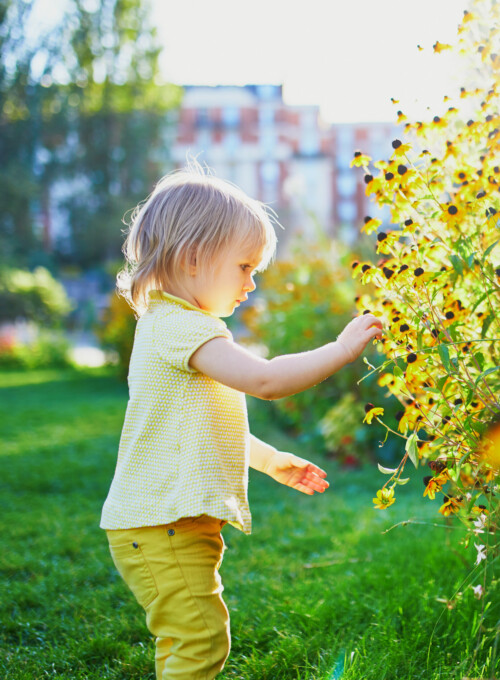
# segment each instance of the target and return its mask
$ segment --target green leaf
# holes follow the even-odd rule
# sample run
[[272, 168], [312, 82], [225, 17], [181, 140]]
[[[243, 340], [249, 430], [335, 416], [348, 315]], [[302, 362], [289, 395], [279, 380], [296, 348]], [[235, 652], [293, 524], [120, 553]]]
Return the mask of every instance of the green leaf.
[[393, 469], [387, 468], [379, 464], [378, 463], [378, 468], [381, 473], [384, 474], [392, 475], [396, 473], [397, 471], [397, 469]]
[[410, 480], [410, 478], [401, 478], [397, 479], [397, 477], [394, 481], [399, 485], [403, 485], [407, 484]]
[[475, 392], [469, 388], [468, 387], [464, 388], [467, 390], [465, 402], [465, 405], [466, 407], [470, 405], [471, 401], [473, 400], [475, 396]]
[[493, 292], [490, 290], [482, 295], [475, 303], [473, 306], [471, 311], [474, 312], [479, 305], [484, 301], [490, 292]]
[[422, 350], [423, 342], [423, 328], [420, 328], [417, 335], [417, 347], [418, 351], [421, 351]]
[[449, 352], [448, 347], [444, 344], [440, 344], [437, 346], [439, 355], [444, 366], [448, 373], [452, 373], [453, 371], [450, 360]]
[[448, 375], [445, 375], [438, 379], [437, 386], [440, 393], [442, 392], [444, 385], [448, 378]]
[[393, 373], [394, 376], [398, 378], [402, 378], [404, 376], [404, 372], [403, 371], [400, 367], [396, 365], [394, 368]]
[[482, 326], [481, 334], [481, 338], [484, 339], [489, 328], [491, 324], [494, 319], [494, 317], [493, 313], [490, 313], [484, 320]]
[[449, 258], [453, 267], [458, 274], [463, 275], [463, 264], [461, 260], [457, 255], [451, 254]]
[[467, 261], [466, 259], [468, 269], [471, 269], [471, 266], [472, 264], [476, 253], [474, 252], [467, 257]]
[[481, 371], [484, 369], [485, 361], [484, 355], [480, 352], [477, 352], [473, 355], [480, 367]]
[[500, 370], [500, 366], [494, 366], [482, 372], [477, 378], [475, 382], [475, 385], [477, 385], [479, 381], [486, 377], [488, 375], [498, 370]]
[[416, 431], [407, 439], [405, 449], [410, 459], [416, 468], [418, 468], [418, 459], [417, 440], [417, 436]]
[[491, 244], [486, 250], [484, 254], [485, 259], [490, 253], [491, 253], [498, 243], [500, 243], [500, 239], [498, 239], [498, 240]]

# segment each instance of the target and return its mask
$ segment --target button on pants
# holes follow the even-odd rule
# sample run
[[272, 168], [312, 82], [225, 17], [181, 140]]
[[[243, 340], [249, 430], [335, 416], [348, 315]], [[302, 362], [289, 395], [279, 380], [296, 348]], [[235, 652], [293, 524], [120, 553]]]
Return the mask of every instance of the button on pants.
[[222, 670], [230, 648], [229, 615], [222, 598], [223, 588], [219, 573], [224, 547], [221, 530], [225, 522], [203, 515], [195, 518], [184, 518], [170, 524], [154, 527], [107, 531], [111, 554], [117, 569], [146, 613], [146, 622], [150, 631], [156, 638], [156, 680], [212, 680]]

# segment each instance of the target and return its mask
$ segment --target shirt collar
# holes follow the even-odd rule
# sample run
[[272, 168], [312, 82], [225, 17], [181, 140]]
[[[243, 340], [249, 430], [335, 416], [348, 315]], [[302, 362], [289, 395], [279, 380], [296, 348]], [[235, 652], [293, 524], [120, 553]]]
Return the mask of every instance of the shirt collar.
[[148, 294], [149, 301], [148, 302], [148, 307], [151, 307], [157, 304], [166, 302], [169, 303], [175, 303], [187, 309], [192, 310], [217, 318], [209, 312], [198, 307], [183, 299], [160, 290], [151, 290]]

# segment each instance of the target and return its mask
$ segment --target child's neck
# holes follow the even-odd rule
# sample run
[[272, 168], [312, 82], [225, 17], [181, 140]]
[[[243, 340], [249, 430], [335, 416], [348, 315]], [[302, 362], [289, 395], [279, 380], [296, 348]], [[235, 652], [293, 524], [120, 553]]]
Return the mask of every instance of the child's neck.
[[181, 299], [196, 307], [200, 307], [200, 306], [195, 297], [188, 287], [181, 284], [177, 284], [174, 286], [169, 286], [168, 289], [164, 289], [164, 292], [168, 294]]

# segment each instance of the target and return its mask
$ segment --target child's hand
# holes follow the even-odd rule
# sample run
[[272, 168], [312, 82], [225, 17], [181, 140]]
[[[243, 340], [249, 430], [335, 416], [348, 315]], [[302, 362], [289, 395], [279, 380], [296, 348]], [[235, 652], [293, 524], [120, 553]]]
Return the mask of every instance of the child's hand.
[[344, 329], [337, 339], [337, 342], [343, 346], [349, 357], [349, 362], [354, 361], [363, 351], [370, 340], [374, 338], [381, 338], [383, 324], [379, 318], [371, 314], [366, 314], [352, 320]]
[[269, 459], [263, 471], [277, 481], [283, 484], [309, 495], [313, 495], [315, 491], [321, 493], [329, 487], [329, 483], [325, 479], [327, 473], [315, 465], [306, 460], [289, 453], [276, 451]]

